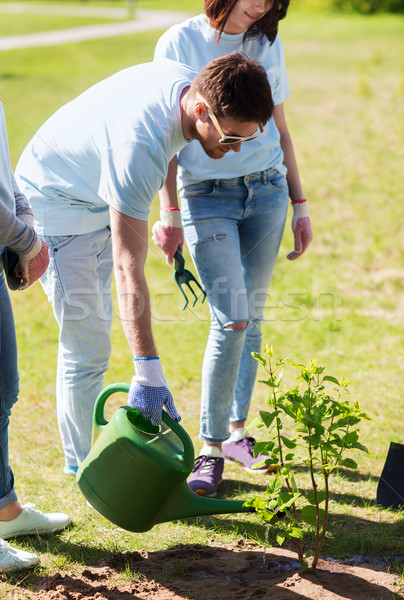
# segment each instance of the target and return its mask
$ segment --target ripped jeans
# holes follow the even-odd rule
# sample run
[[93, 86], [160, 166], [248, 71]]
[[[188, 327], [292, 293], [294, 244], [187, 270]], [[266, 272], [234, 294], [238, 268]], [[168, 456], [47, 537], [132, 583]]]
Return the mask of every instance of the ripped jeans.
[[[187, 186], [181, 192], [181, 209], [186, 241], [203, 287], [207, 294], [211, 319], [210, 329], [202, 369], [202, 384], [200, 438], [212, 443], [221, 443], [229, 437], [229, 422], [244, 423], [247, 417], [257, 370], [257, 362], [251, 356], [251, 351], [260, 351], [262, 338], [261, 325], [267, 293], [282, 238], [287, 211], [289, 194], [285, 176], [277, 171], [269, 170], [231, 179], [211, 180]], [[247, 322], [247, 327], [239, 330], [230, 329], [229, 324]]]

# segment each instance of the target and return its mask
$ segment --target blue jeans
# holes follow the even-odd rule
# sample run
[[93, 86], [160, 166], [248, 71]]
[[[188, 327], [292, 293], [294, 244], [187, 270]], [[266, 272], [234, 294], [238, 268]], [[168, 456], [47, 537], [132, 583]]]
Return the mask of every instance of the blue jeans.
[[[181, 192], [181, 210], [187, 244], [209, 303], [211, 323], [202, 369], [202, 386], [200, 438], [212, 443], [219, 443], [229, 438], [229, 421], [243, 423], [247, 417], [257, 370], [257, 362], [251, 356], [251, 351], [260, 351], [262, 338], [261, 331], [262, 313], [283, 233], [287, 210], [289, 193], [285, 176], [274, 170], [268, 170], [241, 177], [218, 180], [210, 180], [187, 186]], [[247, 328], [242, 330], [230, 329], [229, 325], [247, 320]]]
[[75, 467], [80, 465], [87, 455], [91, 446], [92, 418], [95, 401], [103, 386], [103, 376], [108, 367], [111, 350], [110, 338], [112, 319], [112, 309], [111, 286], [113, 266], [110, 229], [106, 228], [88, 234], [65, 236], [44, 236], [50, 250], [50, 265], [40, 281], [51, 304], [60, 330], [59, 338], [56, 391], [58, 422], [67, 467]]
[[8, 428], [11, 409], [18, 398], [19, 388], [19, 381], [17, 361], [17, 345], [13, 313], [8, 291], [3, 274], [0, 274], [0, 510], [18, 499], [14, 487], [14, 476], [8, 461]]

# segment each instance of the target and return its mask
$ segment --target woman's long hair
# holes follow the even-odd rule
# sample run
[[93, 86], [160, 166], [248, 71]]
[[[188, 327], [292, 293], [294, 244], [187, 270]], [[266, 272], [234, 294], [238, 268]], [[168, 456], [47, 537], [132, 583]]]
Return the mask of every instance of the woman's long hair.
[[[277, 35], [278, 29], [278, 24], [281, 19], [285, 18], [289, 4], [289, 0], [274, 0], [272, 8], [260, 19], [246, 30], [244, 37], [244, 42], [248, 39], [256, 37], [261, 38], [267, 37], [272, 45]], [[211, 26], [218, 31], [218, 42], [225, 27], [228, 17], [238, 1], [239, 0], [204, 0], [204, 7], [205, 13], [209, 20]]]

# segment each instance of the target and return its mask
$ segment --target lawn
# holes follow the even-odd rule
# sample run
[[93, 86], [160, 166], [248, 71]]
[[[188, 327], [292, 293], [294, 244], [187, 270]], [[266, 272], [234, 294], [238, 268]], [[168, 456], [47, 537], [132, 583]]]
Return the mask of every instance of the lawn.
[[[374, 419], [361, 429], [361, 441], [370, 449], [369, 455], [358, 455], [359, 471], [341, 470], [332, 481], [330, 530], [324, 552], [337, 558], [360, 554], [392, 561], [393, 568], [401, 574], [403, 566], [393, 559], [404, 555], [404, 526], [401, 514], [375, 507], [376, 488], [390, 441], [404, 442], [403, 427], [402, 376], [404, 369], [404, 213], [401, 178], [404, 155], [404, 56], [402, 52], [403, 18], [398, 16], [357, 17], [313, 16], [292, 13], [281, 25], [292, 95], [285, 107], [310, 208], [315, 239], [307, 255], [292, 264], [285, 259], [293, 241], [288, 224], [265, 308], [264, 338], [278, 357], [289, 356], [300, 363], [316, 357], [333, 374], [351, 381], [351, 394]], [[264, 542], [264, 527], [253, 515], [208, 517], [162, 525], [145, 534], [131, 534], [118, 529], [88, 508], [75, 483], [61, 473], [63, 464], [55, 413], [55, 378], [57, 331], [51, 310], [38, 283], [25, 293], [13, 293], [19, 347], [21, 396], [13, 412], [10, 433], [11, 459], [21, 500], [35, 501], [41, 508], [66, 510], [74, 517], [74, 527], [57, 537], [22, 539], [20, 545], [40, 552], [42, 565], [20, 583], [20, 575], [6, 577], [5, 592], [33, 587], [43, 576], [76, 569], [108, 554], [145, 549], [152, 551], [189, 543], [235, 542], [241, 538]], [[35, 130], [53, 111], [95, 82], [126, 66], [152, 59], [154, 44], [162, 32], [151, 33], [54, 47], [3, 52], [0, 66], [1, 98], [5, 108], [13, 166]], [[154, 332], [165, 373], [185, 426], [197, 447], [201, 363], [209, 324], [206, 304], [183, 313], [182, 301], [173, 281], [172, 271], [150, 241], [147, 275], [152, 299]], [[133, 366], [116, 310], [113, 328], [113, 353], [105, 384], [131, 380]], [[239, 467], [226, 467], [226, 480], [220, 491], [220, 497], [249, 498], [266, 484], [258, 476], [245, 473]], [[264, 406], [265, 389], [256, 384], [251, 415]], [[150, 225], [158, 218], [158, 201], [153, 203]], [[305, 472], [296, 474], [303, 487], [310, 485]], [[186, 10], [186, 3], [175, 2], [175, 8]], [[139, 7], [152, 6], [152, 2], [138, 2]]]
[[18, 35], [24, 35], [32, 33], [66, 29], [71, 28], [82, 27], [91, 25], [111, 23], [111, 20], [106, 18], [88, 17], [45, 16], [43, 15], [25, 15], [5, 14], [0, 11], [0, 37], [4, 37]]

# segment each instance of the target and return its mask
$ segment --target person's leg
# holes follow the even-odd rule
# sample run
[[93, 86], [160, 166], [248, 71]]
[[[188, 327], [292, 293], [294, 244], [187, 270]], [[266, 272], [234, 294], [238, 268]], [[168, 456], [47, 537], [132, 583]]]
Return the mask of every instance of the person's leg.
[[111, 283], [112, 277], [112, 259], [110, 234], [109, 227], [89, 234], [46, 238], [50, 248], [50, 265], [41, 282], [52, 306], [60, 329], [57, 374], [57, 398], [58, 422], [65, 455], [65, 471], [73, 473], [88, 454], [91, 444], [93, 404], [103, 387], [103, 376], [108, 367], [111, 349], [110, 336], [112, 317]]
[[240, 177], [226, 182], [205, 182], [199, 186], [190, 186], [183, 191], [182, 213], [187, 244], [203, 287], [207, 294], [211, 318], [210, 329], [202, 369], [201, 417], [200, 436], [204, 441], [204, 446], [196, 462], [194, 471], [189, 481], [190, 488], [201, 494], [214, 495], [222, 476], [224, 460], [221, 450], [222, 442], [229, 437], [228, 426], [243, 347], [248, 317], [248, 306], [242, 269], [238, 227], [243, 214], [246, 190]]
[[[249, 470], [257, 471], [253, 466], [265, 458], [260, 455], [254, 458], [253, 451], [255, 441], [249, 433], [244, 431], [257, 371], [258, 363], [252, 358], [251, 353], [260, 351], [262, 338], [261, 329], [264, 307], [270, 282], [279, 250], [285, 223], [288, 201], [288, 190], [285, 176], [273, 171], [245, 177], [249, 194], [244, 219], [240, 224], [240, 239], [241, 257], [247, 293], [249, 318], [231, 414], [229, 427], [231, 436], [223, 448], [226, 458], [240, 462]], [[260, 469], [263, 473], [268, 470], [264, 464]]]
[[277, 172], [272, 171], [263, 173], [250, 179], [246, 183], [249, 193], [249, 199], [246, 203], [246, 213], [240, 225], [240, 239], [241, 259], [247, 293], [249, 319], [231, 415], [231, 426], [233, 430], [236, 425], [243, 426], [247, 418], [258, 365], [257, 361], [252, 358], [251, 353], [260, 351], [262, 339], [261, 327], [266, 299], [283, 234], [288, 204], [288, 190], [286, 178]]
[[203, 288], [206, 292], [210, 311], [211, 323], [202, 369], [202, 396], [200, 437], [209, 443], [219, 445], [229, 436], [228, 425], [248, 319], [248, 308], [240, 250], [239, 227], [243, 214], [246, 191], [241, 178], [214, 182], [204, 182], [197, 186], [188, 186], [182, 193], [182, 205], [181, 210], [187, 244]]
[[0, 277], [0, 520], [12, 519], [18, 516], [23, 509], [17, 500], [17, 495], [14, 488], [14, 478], [12, 470], [9, 464], [8, 441], [8, 429], [12, 406], [18, 400], [19, 386], [17, 359], [17, 347], [14, 320], [11, 304], [3, 273]]
[[0, 274], [0, 570], [4, 572], [27, 568], [38, 563], [38, 556], [9, 546], [4, 540], [17, 535], [35, 534], [61, 530], [71, 522], [70, 516], [61, 513], [45, 514], [40, 511], [29, 506], [22, 506], [18, 501], [14, 486], [14, 477], [8, 461], [8, 426], [12, 407], [17, 400], [19, 391], [19, 384], [17, 360], [17, 348], [13, 312], [3, 274]]

